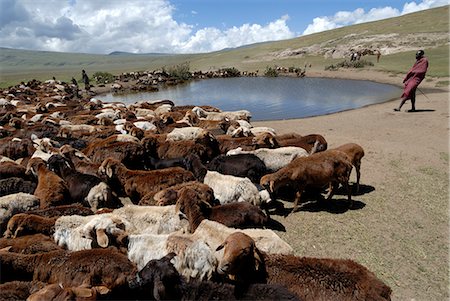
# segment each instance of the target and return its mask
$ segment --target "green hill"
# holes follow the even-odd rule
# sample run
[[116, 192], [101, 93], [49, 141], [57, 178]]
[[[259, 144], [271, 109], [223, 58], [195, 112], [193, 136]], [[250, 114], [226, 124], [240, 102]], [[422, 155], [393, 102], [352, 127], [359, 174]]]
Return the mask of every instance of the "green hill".
[[[113, 55], [104, 55], [20, 50], [16, 49], [0, 48], [0, 88], [35, 78], [43, 80], [53, 77], [63, 80], [69, 80], [72, 76], [79, 77], [82, 69], [87, 70], [89, 75], [98, 71], [116, 74], [128, 71], [154, 70], [177, 65], [188, 62], [191, 70], [214, 70], [227, 67], [234, 67], [241, 71], [263, 70], [267, 67], [281, 66], [288, 67], [302, 67], [306, 64], [311, 64], [312, 69], [322, 70], [327, 66], [347, 59], [351, 49], [380, 49], [382, 56], [381, 62], [370, 68], [397, 73], [403, 72], [410, 67], [412, 58], [416, 49], [424, 49], [430, 61], [429, 76], [449, 77], [449, 48], [448, 44], [449, 30], [449, 6], [436, 8], [389, 19], [350, 26], [287, 40], [254, 44], [241, 47], [208, 53], [196, 54], [133, 54], [118, 52]], [[376, 61], [376, 56], [367, 56], [363, 58], [370, 61]]]

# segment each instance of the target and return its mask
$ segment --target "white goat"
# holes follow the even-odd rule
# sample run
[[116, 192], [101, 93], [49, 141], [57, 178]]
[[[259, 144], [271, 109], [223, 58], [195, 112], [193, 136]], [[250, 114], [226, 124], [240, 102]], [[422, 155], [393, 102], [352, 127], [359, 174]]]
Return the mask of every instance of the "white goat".
[[276, 171], [283, 167], [287, 165], [293, 160], [298, 157], [304, 157], [309, 156], [309, 153], [304, 149], [300, 147], [289, 146], [287, 147], [281, 147], [273, 149], [263, 148], [258, 149], [249, 151], [244, 151], [241, 147], [228, 151], [226, 155], [249, 154], [253, 154], [260, 158], [265, 164], [268, 169], [272, 171]]

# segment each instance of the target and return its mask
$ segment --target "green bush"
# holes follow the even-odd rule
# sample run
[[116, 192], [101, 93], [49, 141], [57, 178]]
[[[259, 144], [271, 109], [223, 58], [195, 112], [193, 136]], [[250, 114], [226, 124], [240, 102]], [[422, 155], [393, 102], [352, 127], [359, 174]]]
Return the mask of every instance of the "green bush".
[[115, 79], [114, 75], [110, 73], [106, 72], [95, 72], [92, 76], [95, 80], [97, 84], [102, 84], [113, 83]]
[[349, 61], [345, 60], [342, 62], [338, 63], [335, 65], [330, 65], [325, 67], [325, 70], [337, 70], [340, 68], [363, 68], [366, 66], [374, 66], [374, 64], [372, 62], [365, 60]]
[[277, 72], [276, 68], [268, 67], [267, 65], [265, 72], [264, 71], [264, 76], [269, 77], [278, 77], [278, 70]]
[[186, 62], [175, 66], [169, 67], [168, 66], [167, 70], [162, 70], [164, 71], [171, 77], [177, 79], [186, 80], [191, 79], [192, 75], [190, 71], [190, 67], [189, 63]]
[[225, 68], [219, 69], [219, 73], [220, 72], [226, 73], [228, 77], [239, 77], [241, 73], [240, 72], [237, 68], [233, 67], [229, 68]]

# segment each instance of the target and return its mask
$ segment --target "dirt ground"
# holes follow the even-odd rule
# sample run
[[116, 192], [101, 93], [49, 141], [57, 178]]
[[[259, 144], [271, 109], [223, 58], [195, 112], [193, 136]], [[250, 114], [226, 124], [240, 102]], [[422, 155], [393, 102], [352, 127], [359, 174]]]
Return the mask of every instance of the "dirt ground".
[[[418, 91], [416, 105], [418, 112], [412, 113], [405, 112], [411, 107], [410, 102], [405, 103], [401, 113], [392, 111], [399, 103], [399, 99], [354, 110], [323, 116], [292, 120], [253, 122], [254, 126], [271, 126], [279, 133], [297, 132], [304, 135], [315, 133], [323, 135], [331, 148], [350, 142], [357, 143], [365, 149], [365, 156], [362, 160], [361, 192], [354, 196], [355, 208], [347, 211], [344, 195], [334, 196], [331, 202], [319, 204], [308, 203], [299, 211], [286, 216], [273, 216], [286, 227], [286, 232], [276, 232], [293, 246], [297, 255], [315, 257], [350, 258], [366, 266], [393, 289], [393, 300], [449, 300], [449, 294], [449, 222], [448, 190], [449, 144], [449, 87], [436, 89], [436, 80], [427, 79], [419, 87], [426, 96]], [[344, 71], [320, 72], [307, 75], [370, 80], [398, 85], [402, 84], [402, 77], [371, 71]], [[285, 203], [286, 208], [292, 208], [292, 203]], [[355, 171], [350, 180], [355, 181]]]

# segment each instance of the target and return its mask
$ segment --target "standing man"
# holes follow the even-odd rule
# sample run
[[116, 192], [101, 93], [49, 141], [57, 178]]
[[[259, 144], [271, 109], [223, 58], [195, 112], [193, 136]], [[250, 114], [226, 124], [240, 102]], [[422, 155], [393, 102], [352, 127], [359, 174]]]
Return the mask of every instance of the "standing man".
[[90, 87], [89, 78], [85, 71], [86, 70], [82, 70], [82, 80], [85, 85], [85, 90], [88, 91], [90, 90]]
[[408, 112], [415, 112], [416, 89], [425, 77], [427, 71], [428, 65], [428, 59], [424, 55], [424, 50], [419, 50], [416, 54], [416, 61], [402, 82], [405, 84], [403, 93], [401, 97], [401, 102], [398, 108], [395, 108], [394, 111], [399, 111], [406, 101], [410, 98], [412, 107]]

